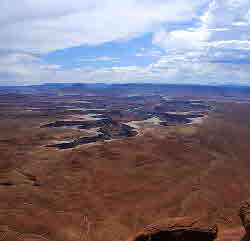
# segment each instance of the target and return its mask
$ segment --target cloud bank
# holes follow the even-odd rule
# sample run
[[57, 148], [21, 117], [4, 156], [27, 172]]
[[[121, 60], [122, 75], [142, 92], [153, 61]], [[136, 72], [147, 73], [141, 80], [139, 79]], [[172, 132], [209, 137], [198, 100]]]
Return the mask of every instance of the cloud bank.
[[[51, 1], [47, 0], [1, 0], [0, 5], [1, 9], [0, 22], [0, 83], [14, 83], [24, 84], [50, 82], [80, 82], [84, 81], [119, 82], [154, 82], [229, 83], [250, 84], [250, 0], [177, 0], [173, 1], [167, 0], [126, 0], [107, 0], [103, 1], [93, 0], [74, 0], [70, 1], [62, 0]], [[79, 58], [81, 62], [88, 62], [90, 66], [74, 66], [69, 68], [56, 64], [49, 64], [42, 56], [55, 51], [62, 51], [68, 48], [79, 46], [92, 46], [115, 42], [125, 46], [132, 39], [139, 38], [146, 34], [152, 34], [152, 49], [146, 49], [135, 54], [133, 58], [138, 58], [138, 64], [131, 66], [119, 66], [120, 57], [106, 56]], [[91, 66], [93, 62], [109, 62], [114, 64], [110, 67]], [[152, 63], [147, 65], [141, 64], [139, 59], [147, 58], [152, 56]]]

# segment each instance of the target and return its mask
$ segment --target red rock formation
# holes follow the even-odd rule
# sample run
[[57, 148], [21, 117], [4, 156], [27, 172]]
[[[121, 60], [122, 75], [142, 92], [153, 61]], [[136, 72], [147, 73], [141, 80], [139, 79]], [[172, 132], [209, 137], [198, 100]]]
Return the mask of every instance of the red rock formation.
[[213, 241], [217, 236], [217, 225], [206, 225], [199, 220], [191, 217], [180, 217], [176, 218], [170, 218], [164, 219], [158, 222], [148, 226], [141, 232], [140, 232], [130, 239], [128, 241], [174, 241]]
[[25, 234], [19, 233], [10, 229], [6, 226], [0, 226], [0, 241], [46, 241], [50, 240], [46, 238], [39, 235], [31, 234]]
[[247, 200], [243, 202], [242, 201], [239, 213], [239, 215], [241, 219], [242, 223], [245, 228], [246, 231], [249, 236], [250, 234], [250, 200]]

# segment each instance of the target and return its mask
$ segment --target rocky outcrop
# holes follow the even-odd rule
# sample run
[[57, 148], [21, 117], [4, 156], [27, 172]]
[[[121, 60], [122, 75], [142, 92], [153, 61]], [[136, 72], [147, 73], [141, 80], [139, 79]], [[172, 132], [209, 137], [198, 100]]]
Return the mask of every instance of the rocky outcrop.
[[89, 129], [99, 127], [98, 134], [94, 136], [86, 137], [82, 137], [69, 142], [64, 142], [56, 144], [52, 144], [46, 146], [48, 147], [55, 147], [59, 149], [68, 149], [73, 148], [79, 145], [87, 144], [92, 143], [99, 141], [102, 141], [114, 139], [118, 139], [122, 137], [132, 137], [137, 135], [137, 131], [134, 128], [122, 123], [120, 123], [107, 119], [100, 119], [102, 120], [88, 121], [57, 121], [53, 123], [48, 124], [41, 127], [51, 127], [74, 126], [78, 126], [79, 129]]
[[246, 200], [241, 203], [239, 214], [240, 217], [243, 225], [245, 229], [247, 234], [248, 234], [249, 237], [250, 235], [250, 200]]
[[127, 241], [187, 241], [213, 241], [217, 236], [217, 225], [205, 225], [201, 220], [190, 217], [179, 217], [177, 218], [170, 218], [164, 219], [158, 222], [148, 226], [141, 232], [140, 232], [132, 238]]
[[80, 129], [88, 129], [95, 128], [111, 124], [113, 123], [112, 120], [108, 119], [101, 119], [99, 120], [92, 120], [74, 121], [68, 121], [60, 120], [62, 121], [57, 121], [43, 125], [40, 127], [43, 128], [62, 127], [71, 127], [75, 126], [79, 128]]

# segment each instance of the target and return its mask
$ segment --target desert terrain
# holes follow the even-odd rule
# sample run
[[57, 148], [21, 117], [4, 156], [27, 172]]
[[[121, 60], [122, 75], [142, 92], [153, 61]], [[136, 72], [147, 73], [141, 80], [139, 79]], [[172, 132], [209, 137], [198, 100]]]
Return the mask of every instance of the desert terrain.
[[250, 198], [249, 162], [250, 116], [250, 92], [248, 88], [154, 85], [69, 85], [57, 84], [25, 87], [0, 88], [0, 230], [3, 234], [0, 239], [6, 241], [18, 240], [21, 234], [32, 237], [38, 237], [42, 240], [65, 241], [80, 241], [87, 232], [85, 240], [102, 241], [126, 240], [147, 225], [165, 217], [179, 217], [186, 216], [199, 217], [205, 224], [216, 223], [226, 238], [220, 240], [240, 240], [244, 234], [238, 213], [241, 202]]

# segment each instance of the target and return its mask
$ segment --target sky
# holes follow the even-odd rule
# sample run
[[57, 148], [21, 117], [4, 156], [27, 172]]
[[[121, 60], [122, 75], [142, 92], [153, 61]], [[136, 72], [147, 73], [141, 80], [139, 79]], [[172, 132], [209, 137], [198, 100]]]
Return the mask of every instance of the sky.
[[212, 84], [229, 84], [250, 85], [250, 0], [244, 0], [82, 0], [0, 0], [1, 13], [0, 18], [0, 85], [24, 85], [63, 82], [94, 83], [98, 82], [107, 83], [173, 83]]

